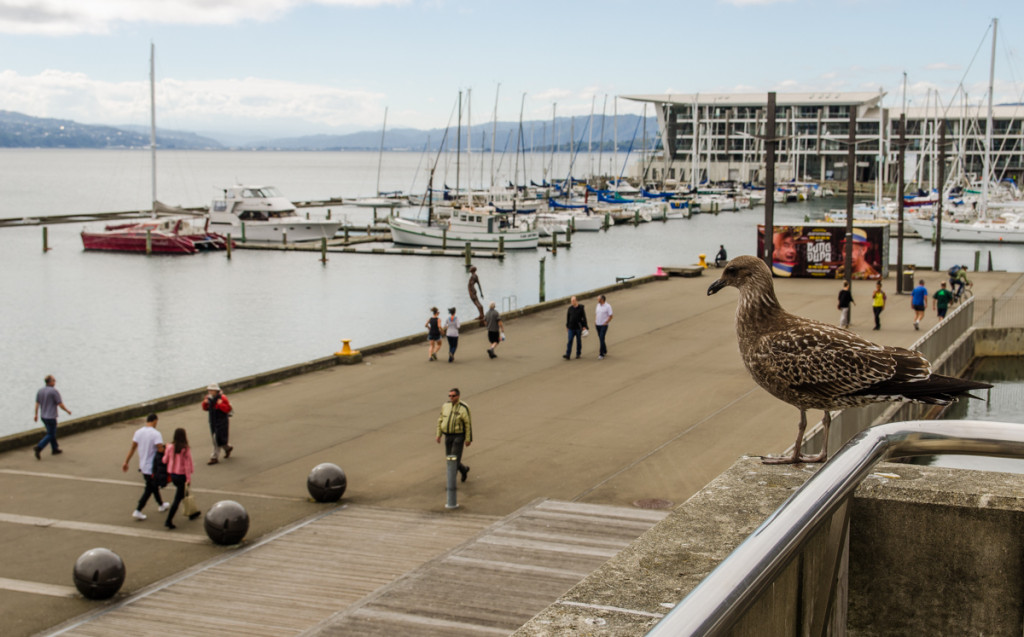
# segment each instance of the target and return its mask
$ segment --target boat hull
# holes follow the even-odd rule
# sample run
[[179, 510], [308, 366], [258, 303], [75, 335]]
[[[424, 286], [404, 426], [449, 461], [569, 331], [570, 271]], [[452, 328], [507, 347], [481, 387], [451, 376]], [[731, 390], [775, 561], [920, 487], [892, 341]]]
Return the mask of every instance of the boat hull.
[[313, 221], [297, 218], [293, 221], [277, 222], [250, 221], [244, 222], [244, 231], [241, 223], [232, 223], [220, 222], [211, 220], [210, 229], [224, 235], [231, 234], [234, 239], [250, 242], [273, 242], [280, 243], [284, 241], [286, 234], [288, 242], [298, 242], [319, 240], [323, 238], [331, 239], [342, 226], [342, 221]]
[[445, 247], [459, 249], [469, 243], [472, 249], [497, 250], [502, 239], [505, 249], [535, 249], [538, 245], [538, 232], [471, 232], [459, 230], [450, 230], [446, 232], [439, 226], [426, 226], [403, 219], [394, 219], [388, 222], [394, 243], [398, 244], [437, 248]]
[[[985, 243], [1005, 243], [1024, 244], [1024, 224], [1012, 222], [1005, 223], [988, 221], [980, 221], [972, 223], [943, 223], [942, 230], [942, 241]], [[934, 239], [935, 229], [934, 220], [910, 219], [911, 226], [919, 233], [921, 237], [929, 240]]]

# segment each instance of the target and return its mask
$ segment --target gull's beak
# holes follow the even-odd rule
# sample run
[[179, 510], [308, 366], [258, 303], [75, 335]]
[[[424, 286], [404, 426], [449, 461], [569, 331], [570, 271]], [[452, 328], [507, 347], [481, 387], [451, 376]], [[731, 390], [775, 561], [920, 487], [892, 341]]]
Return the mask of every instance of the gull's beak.
[[712, 295], [716, 293], [726, 286], [727, 284], [724, 280], [720, 278], [714, 282], [710, 285], [707, 291], [708, 296]]

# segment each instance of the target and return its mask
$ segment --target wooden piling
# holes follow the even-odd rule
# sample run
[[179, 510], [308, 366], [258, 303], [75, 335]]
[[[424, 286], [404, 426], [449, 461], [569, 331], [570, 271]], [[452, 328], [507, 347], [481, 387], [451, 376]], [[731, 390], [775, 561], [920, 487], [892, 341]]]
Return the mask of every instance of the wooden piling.
[[465, 265], [468, 267], [471, 265], [471, 243], [466, 241], [464, 248]]
[[146, 232], [145, 251], [148, 256], [152, 253], [152, 243], [151, 230], [147, 228]]
[[226, 256], [229, 261], [232, 256], [231, 251], [232, 253], [232, 236], [230, 232], [226, 236]]
[[552, 251], [551, 249], [552, 254], [557, 254], [558, 242], [558, 232], [553, 230], [552, 235]]
[[42, 247], [44, 255], [49, 250], [48, 243], [48, 228], [44, 225], [42, 228]]
[[545, 265], [546, 257], [542, 257], [539, 261], [539, 302], [544, 303], [546, 298], [545, 293]]

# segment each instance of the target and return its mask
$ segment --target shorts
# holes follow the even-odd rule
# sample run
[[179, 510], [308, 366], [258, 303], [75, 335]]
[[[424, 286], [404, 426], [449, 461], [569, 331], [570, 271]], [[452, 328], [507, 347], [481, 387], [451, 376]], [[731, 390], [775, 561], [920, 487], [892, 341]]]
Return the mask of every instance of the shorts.
[[924, 305], [920, 305], [912, 304], [912, 309], [916, 311], [920, 311], [922, 312], [926, 310], [926, 306]]
[[488, 331], [488, 341], [493, 344], [500, 342], [500, 331]]
[[946, 307], [941, 307], [937, 308], [937, 315], [940, 317], [944, 318], [947, 314], [948, 306]]

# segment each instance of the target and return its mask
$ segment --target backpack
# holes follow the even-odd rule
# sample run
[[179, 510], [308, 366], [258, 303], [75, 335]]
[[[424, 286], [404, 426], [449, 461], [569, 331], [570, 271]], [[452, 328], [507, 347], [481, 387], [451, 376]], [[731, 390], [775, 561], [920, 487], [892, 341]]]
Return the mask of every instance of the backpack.
[[955, 265], [948, 270], [948, 274], [951, 279], [956, 277], [957, 273], [960, 271], [961, 267], [960, 265]]

